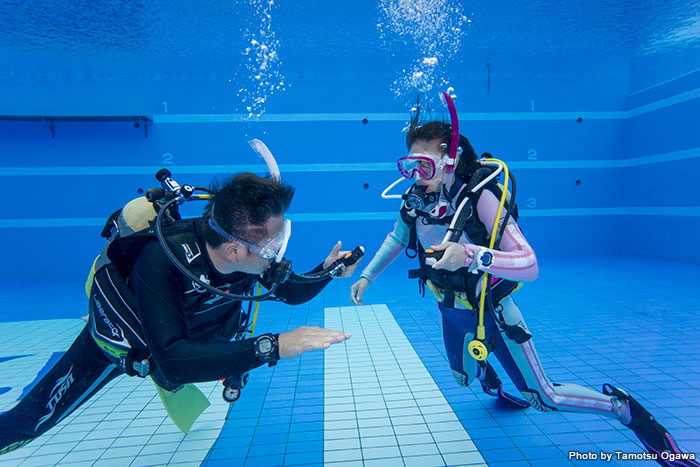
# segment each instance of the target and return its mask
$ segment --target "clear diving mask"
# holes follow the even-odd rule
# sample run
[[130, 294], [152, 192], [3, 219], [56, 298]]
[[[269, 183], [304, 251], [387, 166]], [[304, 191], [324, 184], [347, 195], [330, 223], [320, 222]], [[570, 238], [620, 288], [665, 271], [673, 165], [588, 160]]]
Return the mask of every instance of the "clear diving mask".
[[217, 223], [213, 217], [209, 217], [208, 222], [209, 226], [217, 233], [229, 241], [240, 243], [246, 247], [248, 251], [259, 256], [264, 260], [271, 261], [280, 262], [284, 255], [291, 233], [291, 220], [285, 219], [282, 230], [273, 237], [269, 238], [262, 247], [246, 241], [227, 232]]

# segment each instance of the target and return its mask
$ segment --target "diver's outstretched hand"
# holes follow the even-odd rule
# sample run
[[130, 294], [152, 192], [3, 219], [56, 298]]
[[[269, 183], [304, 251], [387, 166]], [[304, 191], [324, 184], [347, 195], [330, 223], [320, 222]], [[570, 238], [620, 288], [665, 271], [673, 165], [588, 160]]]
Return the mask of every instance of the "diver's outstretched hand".
[[318, 327], [312, 327], [304, 326], [288, 332], [280, 334], [278, 338], [278, 347], [280, 359], [290, 360], [308, 351], [315, 350], [322, 350], [327, 349], [330, 345], [342, 342], [350, 338], [352, 334]]
[[[336, 261], [343, 258], [348, 255], [351, 251], [341, 251], [342, 246], [342, 242], [338, 241], [334, 246], [331, 252], [324, 262], [323, 265], [324, 269], [327, 268]], [[352, 276], [357, 266], [361, 260], [361, 257], [358, 261], [351, 265], [346, 267], [342, 274], [338, 277], [344, 278]]]
[[366, 289], [370, 286], [370, 282], [366, 277], [362, 277], [351, 286], [351, 291], [350, 298], [351, 302], [357, 305], [365, 305], [361, 298]]

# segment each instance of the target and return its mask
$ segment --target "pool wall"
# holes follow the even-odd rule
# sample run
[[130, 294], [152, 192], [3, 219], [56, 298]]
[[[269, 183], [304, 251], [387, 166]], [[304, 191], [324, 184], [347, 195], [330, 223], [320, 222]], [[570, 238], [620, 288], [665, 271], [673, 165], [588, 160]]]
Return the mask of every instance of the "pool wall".
[[[169, 167], [180, 182], [206, 185], [213, 175], [240, 170], [262, 171], [262, 166], [245, 141], [256, 136], [266, 142], [282, 167], [285, 180], [298, 189], [289, 215], [295, 220], [289, 254], [299, 271], [319, 263], [336, 239], [348, 246], [364, 244], [371, 255], [391, 229], [398, 204], [378, 197], [384, 188], [399, 176], [392, 164], [406, 152], [402, 132], [407, 115], [388, 92], [386, 84], [370, 80], [344, 83], [343, 77], [315, 75], [305, 77], [275, 101], [259, 123], [246, 121], [241, 114], [221, 114], [222, 109], [205, 110], [202, 101], [214, 102], [223, 89], [199, 83], [196, 94], [156, 88], [151, 80], [139, 91], [110, 94], [110, 85], [47, 82], [46, 86], [5, 86], [2, 91], [4, 115], [81, 116], [116, 115], [145, 115], [154, 122], [48, 121], [0, 121], [0, 180], [6, 197], [0, 209], [0, 239], [4, 250], [0, 281], [81, 280], [101, 247], [100, 230], [106, 216], [155, 183], [153, 175], [159, 167]], [[620, 65], [607, 64], [599, 73], [576, 73], [574, 64], [561, 74], [543, 65], [541, 72], [521, 79], [514, 73], [492, 71], [493, 75], [458, 75], [456, 88], [465, 90], [458, 98], [462, 132], [468, 135], [478, 153], [489, 151], [507, 161], [516, 174], [522, 228], [540, 257], [574, 255], [639, 255], [674, 260], [700, 262], [700, 252], [687, 242], [700, 227], [700, 207], [696, 201], [694, 177], [700, 167], [700, 136], [695, 119], [700, 109], [700, 71], [694, 71], [687, 58], [698, 54], [690, 50], [655, 55]], [[185, 214], [195, 214], [202, 206], [188, 206]]]

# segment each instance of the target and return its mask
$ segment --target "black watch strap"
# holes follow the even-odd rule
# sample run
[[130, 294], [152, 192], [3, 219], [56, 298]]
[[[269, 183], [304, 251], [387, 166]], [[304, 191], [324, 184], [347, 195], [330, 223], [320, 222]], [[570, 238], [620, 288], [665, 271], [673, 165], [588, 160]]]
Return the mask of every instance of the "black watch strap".
[[256, 337], [253, 344], [255, 355], [261, 362], [266, 363], [270, 366], [274, 366], [279, 359], [279, 353], [277, 336], [269, 333]]

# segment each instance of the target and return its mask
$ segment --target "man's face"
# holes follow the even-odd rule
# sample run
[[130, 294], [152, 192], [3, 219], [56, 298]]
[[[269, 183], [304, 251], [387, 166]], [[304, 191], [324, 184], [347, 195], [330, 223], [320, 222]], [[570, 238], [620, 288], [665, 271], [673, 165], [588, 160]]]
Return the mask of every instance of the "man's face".
[[[246, 247], [242, 246], [238, 251], [238, 259], [236, 268], [238, 271], [256, 275], [264, 273], [270, 266], [274, 259], [263, 259], [259, 254], [250, 252]], [[268, 239], [272, 238], [280, 234], [284, 226], [284, 215], [275, 216], [273, 215], [264, 224], [267, 230], [267, 236], [256, 245], [263, 247], [267, 243]]]

